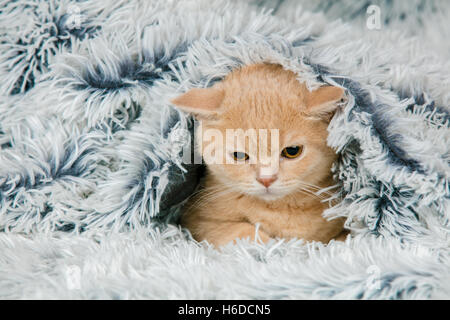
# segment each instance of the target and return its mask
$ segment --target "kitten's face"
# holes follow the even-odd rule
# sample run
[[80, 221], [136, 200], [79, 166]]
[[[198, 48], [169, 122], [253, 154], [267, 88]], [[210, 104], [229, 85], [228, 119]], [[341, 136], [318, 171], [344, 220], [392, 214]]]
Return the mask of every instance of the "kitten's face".
[[[330, 168], [337, 156], [326, 144], [329, 113], [333, 111], [343, 96], [343, 89], [331, 87], [311, 93], [296, 78], [294, 74], [275, 65], [255, 65], [246, 67], [232, 73], [216, 87], [198, 93], [211, 95], [200, 97], [203, 104], [198, 117], [202, 124], [196, 135], [198, 144], [202, 146], [202, 155], [210, 173], [227, 188], [268, 201], [279, 199], [296, 192], [316, 192], [318, 185], [330, 176]], [[186, 101], [173, 101], [178, 105], [199, 105], [199, 101], [192, 103], [192, 96]]]
[[[203, 135], [203, 157], [211, 174], [225, 185], [243, 193], [261, 198], [265, 200], [274, 200], [302, 190], [318, 191], [315, 187], [329, 177], [331, 166], [337, 155], [326, 145], [327, 131], [327, 125], [324, 121], [309, 119], [288, 109], [282, 113], [274, 112], [269, 121], [261, 121], [260, 117], [255, 118], [251, 115], [235, 117], [231, 115], [218, 121], [204, 121], [201, 129], [205, 134], [210, 129], [220, 130], [223, 144], [217, 139], [209, 139], [208, 134]], [[231, 139], [226, 133], [228, 129], [242, 129], [243, 133], [236, 130], [236, 136]], [[255, 129], [253, 136], [251, 131], [245, 132], [246, 129]]]

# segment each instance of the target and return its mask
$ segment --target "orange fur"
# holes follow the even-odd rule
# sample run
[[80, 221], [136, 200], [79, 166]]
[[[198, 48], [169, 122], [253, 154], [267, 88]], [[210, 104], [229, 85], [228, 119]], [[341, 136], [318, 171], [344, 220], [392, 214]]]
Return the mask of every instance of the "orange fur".
[[[216, 246], [223, 245], [238, 238], [255, 237], [255, 226], [259, 223], [259, 236], [263, 242], [273, 238], [301, 238], [306, 240], [327, 242], [340, 236], [342, 238], [343, 220], [339, 219], [328, 221], [323, 218], [322, 214], [329, 204], [313, 193], [319, 189], [328, 187], [334, 184], [331, 174], [331, 167], [336, 158], [336, 153], [326, 144], [329, 114], [335, 110], [344, 93], [341, 88], [325, 86], [311, 92], [298, 80], [293, 72], [285, 70], [280, 65], [258, 64], [241, 68], [230, 73], [220, 84], [208, 89], [194, 89], [172, 101], [181, 108], [198, 115], [214, 115], [214, 117], [203, 117], [201, 130], [216, 129], [226, 135], [226, 129], [279, 129], [279, 145], [268, 144], [269, 155], [264, 155], [276, 161], [277, 167], [270, 169], [274, 182], [268, 189], [258, 181], [263, 168], [262, 155], [251, 150], [235, 150], [228, 143], [222, 147], [224, 164], [214, 164], [204, 155], [207, 166], [207, 173], [200, 192], [191, 198], [182, 217], [181, 224], [190, 230], [195, 239], [208, 241]], [[226, 155], [234, 151], [243, 151], [258, 159], [255, 163], [225, 164]], [[294, 160], [281, 157], [279, 152], [273, 154], [269, 152], [297, 145], [304, 146], [304, 154]], [[238, 137], [242, 144], [245, 137]], [[198, 142], [206, 147], [205, 141]], [[258, 140], [258, 151], [261, 144]]]

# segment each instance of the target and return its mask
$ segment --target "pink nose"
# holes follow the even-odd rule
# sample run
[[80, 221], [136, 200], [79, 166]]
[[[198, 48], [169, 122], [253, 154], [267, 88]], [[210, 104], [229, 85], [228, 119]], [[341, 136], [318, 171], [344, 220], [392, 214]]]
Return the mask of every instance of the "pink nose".
[[267, 188], [274, 182], [278, 179], [277, 178], [276, 176], [270, 176], [272, 177], [258, 178], [256, 180]]

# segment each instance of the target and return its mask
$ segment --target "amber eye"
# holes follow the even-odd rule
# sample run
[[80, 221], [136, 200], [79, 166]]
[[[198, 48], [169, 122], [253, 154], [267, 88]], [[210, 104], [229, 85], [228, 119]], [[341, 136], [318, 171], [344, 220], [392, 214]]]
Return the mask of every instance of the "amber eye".
[[241, 152], [233, 152], [232, 155], [233, 155], [233, 159], [237, 161], [245, 161], [249, 159], [249, 155], [245, 153]]
[[303, 146], [290, 146], [292, 147], [287, 147], [282, 150], [282, 156], [289, 159], [297, 158], [301, 154], [303, 150]]

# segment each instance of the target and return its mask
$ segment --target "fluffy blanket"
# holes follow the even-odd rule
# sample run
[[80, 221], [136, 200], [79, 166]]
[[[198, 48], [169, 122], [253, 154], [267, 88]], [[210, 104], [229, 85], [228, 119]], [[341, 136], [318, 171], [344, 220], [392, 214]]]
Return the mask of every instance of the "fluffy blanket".
[[[303, 298], [377, 299], [450, 298], [449, 220], [450, 216], [450, 97], [449, 62], [420, 44], [422, 38], [410, 38], [383, 23], [384, 30], [361, 32], [359, 23], [350, 24], [329, 20], [323, 13], [309, 13], [290, 0], [283, 6], [289, 15], [259, 9], [266, 1], [238, 2], [210, 1], [138, 1], [0, 0], [0, 8], [0, 298], [120, 298], [177, 298], [181, 299], [216, 298], [282, 299]], [[262, 62], [279, 63], [299, 76], [311, 89], [326, 83], [346, 88], [349, 104], [334, 117], [329, 127], [329, 143], [341, 156], [332, 170], [341, 185], [341, 203], [323, 213], [328, 218], [344, 217], [353, 236], [344, 242], [305, 243], [301, 240], [274, 240], [264, 246], [244, 240], [217, 251], [205, 243], [197, 243], [177, 225], [181, 206], [195, 190], [202, 175], [202, 165], [188, 164], [183, 157], [191, 139], [192, 119], [169, 106], [170, 99], [191, 88], [210, 86], [238, 66]], [[429, 19], [423, 27], [435, 26]], [[443, 10], [450, 6], [440, 1]]]

